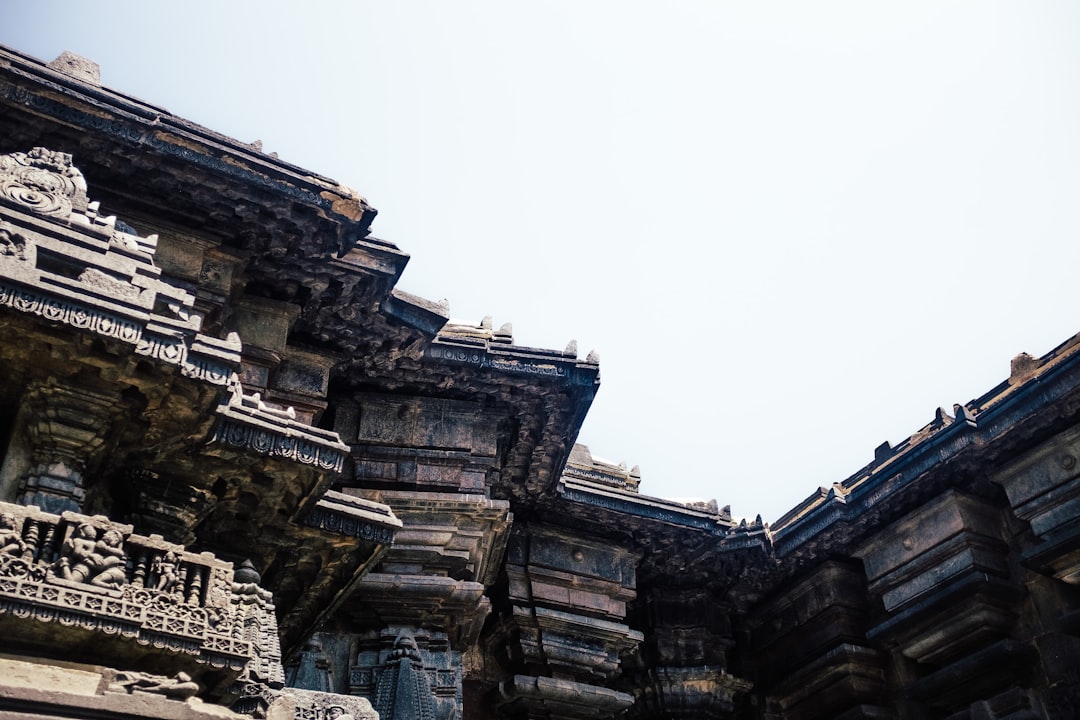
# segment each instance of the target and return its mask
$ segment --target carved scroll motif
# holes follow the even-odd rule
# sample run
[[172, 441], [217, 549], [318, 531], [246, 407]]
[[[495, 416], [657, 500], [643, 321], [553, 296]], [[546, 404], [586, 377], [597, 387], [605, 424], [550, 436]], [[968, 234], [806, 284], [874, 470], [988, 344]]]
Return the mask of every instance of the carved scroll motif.
[[64, 218], [70, 216], [73, 210], [84, 211], [87, 207], [86, 183], [80, 171], [71, 164], [71, 154], [53, 151], [41, 147], [32, 149], [29, 153], [16, 153], [0, 156], [0, 197], [16, 203], [40, 215]]

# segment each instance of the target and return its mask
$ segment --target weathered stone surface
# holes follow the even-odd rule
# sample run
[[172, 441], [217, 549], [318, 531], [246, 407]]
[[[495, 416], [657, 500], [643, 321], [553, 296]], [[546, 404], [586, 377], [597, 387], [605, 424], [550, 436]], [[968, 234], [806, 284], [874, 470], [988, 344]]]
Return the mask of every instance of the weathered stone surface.
[[879, 445], [867, 467], [816, 492], [772, 525], [735, 517], [713, 500], [684, 504], [640, 494], [641, 471], [601, 460], [574, 443], [599, 382], [596, 354], [515, 346], [510, 324], [449, 320], [449, 308], [395, 288], [408, 256], [368, 231], [376, 212], [355, 191], [100, 85], [93, 63], [68, 54], [49, 64], [0, 48], [0, 333], [0, 630], [11, 643], [0, 660], [0, 720], [10, 717], [234, 717], [227, 708], [274, 720], [335, 720], [383, 717], [576, 719], [981, 718], [1072, 717], [1080, 696], [1079, 530], [1080, 342], [1075, 337], [1041, 358], [1021, 354], [1000, 386], [933, 419], [904, 441]]

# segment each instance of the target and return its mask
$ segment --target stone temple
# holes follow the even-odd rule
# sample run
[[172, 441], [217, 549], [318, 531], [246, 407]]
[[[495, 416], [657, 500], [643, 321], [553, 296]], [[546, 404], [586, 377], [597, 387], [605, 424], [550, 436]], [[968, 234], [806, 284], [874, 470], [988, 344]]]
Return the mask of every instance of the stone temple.
[[738, 522], [714, 503], [682, 504], [639, 494], [639, 472], [599, 461], [574, 441], [599, 384], [596, 358], [515, 345], [510, 327], [449, 322], [446, 307], [395, 289], [408, 256], [368, 231], [376, 211], [351, 189], [101, 85], [94, 63], [66, 53], [50, 64], [0, 48], [0, 665], [0, 718], [367, 720], [792, 719], [973, 720], [1080, 717], [1080, 337], [1071, 338], [1044, 357], [1015, 357], [1009, 377], [967, 404], [941, 410], [902, 443], [878, 447], [870, 464], [809, 497], [773, 524]]

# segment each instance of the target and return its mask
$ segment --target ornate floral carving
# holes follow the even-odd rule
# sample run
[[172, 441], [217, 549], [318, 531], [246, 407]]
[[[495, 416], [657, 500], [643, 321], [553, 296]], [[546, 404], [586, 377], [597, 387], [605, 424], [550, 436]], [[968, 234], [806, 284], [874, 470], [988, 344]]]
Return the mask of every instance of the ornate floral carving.
[[71, 155], [38, 147], [27, 153], [16, 153], [0, 156], [0, 197], [16, 203], [38, 214], [55, 217], [66, 218], [75, 210], [84, 211], [87, 206], [86, 183], [80, 171], [71, 164]]

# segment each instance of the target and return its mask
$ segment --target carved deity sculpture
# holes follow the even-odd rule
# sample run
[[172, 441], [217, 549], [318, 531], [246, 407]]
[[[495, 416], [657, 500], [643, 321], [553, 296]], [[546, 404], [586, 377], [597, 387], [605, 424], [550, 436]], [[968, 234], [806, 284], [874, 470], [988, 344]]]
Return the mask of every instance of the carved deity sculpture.
[[8, 513], [0, 514], [0, 553], [4, 553], [20, 555], [26, 550], [26, 543], [21, 539], [14, 516]]
[[100, 539], [97, 539], [97, 529], [90, 523], [81, 523], [62, 546], [61, 555], [54, 568], [55, 575], [63, 579], [86, 583], [100, 587], [116, 588], [125, 583], [125, 558], [120, 533], [113, 529], [106, 530]]

